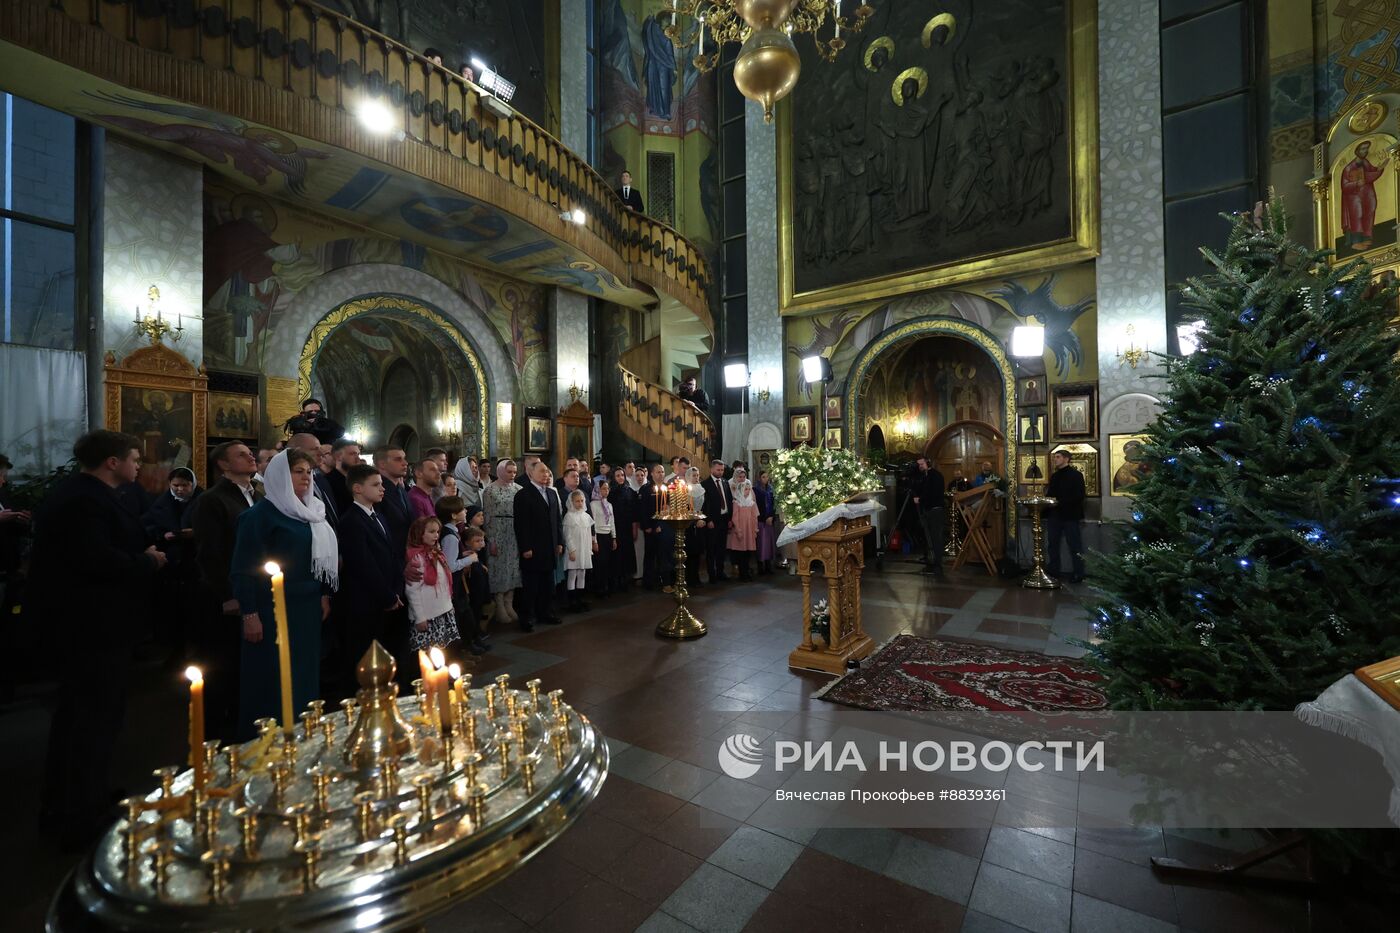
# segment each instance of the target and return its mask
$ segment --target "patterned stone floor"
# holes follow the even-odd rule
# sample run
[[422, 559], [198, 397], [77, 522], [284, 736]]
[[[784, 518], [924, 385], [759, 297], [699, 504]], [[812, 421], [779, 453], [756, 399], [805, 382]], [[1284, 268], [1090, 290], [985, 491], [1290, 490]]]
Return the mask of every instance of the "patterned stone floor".
[[[644, 592], [609, 600], [558, 628], [500, 634], [477, 674], [538, 675], [594, 720], [610, 741], [613, 766], [600, 796], [575, 826], [506, 881], [429, 924], [430, 931], [824, 931], [828, 930], [1043, 931], [1289, 931], [1381, 929], [1380, 920], [1356, 905], [1278, 893], [1163, 884], [1147, 867], [1152, 854], [1209, 861], [1254, 844], [1254, 834], [1167, 832], [1154, 828], [1075, 829], [1074, 797], [1010, 795], [987, 826], [973, 829], [793, 830], [772, 819], [771, 790], [719, 773], [717, 743], [739, 726], [762, 740], [799, 714], [814, 716], [837, 707], [811, 697], [827, 678], [788, 670], [786, 657], [799, 638], [800, 588], [792, 577], [700, 589], [692, 604], [711, 629], [705, 639], [679, 644], [660, 641], [652, 633], [670, 598]], [[865, 625], [878, 642], [904, 631], [1069, 656], [1081, 653], [1065, 640], [1087, 632], [1075, 593], [1032, 593], [968, 570], [939, 585], [917, 574], [917, 565], [893, 563], [867, 573], [864, 594]], [[0, 930], [39, 930], [48, 895], [74, 860], [58, 855], [27, 818], [0, 823]], [[179, 757], [182, 706], [174, 677], [145, 678], [132, 698], [127, 733], [142, 740], [129, 738], [117, 768], [133, 788], [148, 786], [150, 768]], [[37, 699], [0, 713], [0, 790], [14, 814], [33, 813], [48, 717]]]

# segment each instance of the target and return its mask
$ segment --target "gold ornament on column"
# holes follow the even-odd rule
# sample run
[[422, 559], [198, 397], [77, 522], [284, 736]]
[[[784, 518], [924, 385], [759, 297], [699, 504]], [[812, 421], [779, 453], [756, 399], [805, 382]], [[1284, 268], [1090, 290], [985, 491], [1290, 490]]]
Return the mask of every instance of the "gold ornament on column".
[[791, 39], [781, 30], [769, 27], [754, 30], [743, 44], [734, 64], [734, 78], [736, 86], [742, 95], [760, 104], [763, 108], [765, 122], [772, 122], [774, 105], [792, 91], [800, 77], [801, 64], [799, 54]]

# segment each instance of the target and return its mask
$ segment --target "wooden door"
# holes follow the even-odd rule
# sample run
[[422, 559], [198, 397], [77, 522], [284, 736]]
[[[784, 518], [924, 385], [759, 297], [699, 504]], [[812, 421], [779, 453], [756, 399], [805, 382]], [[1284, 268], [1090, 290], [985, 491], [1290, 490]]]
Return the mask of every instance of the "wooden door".
[[[925, 455], [940, 471], [951, 488], [959, 479], [970, 479], [978, 473], [983, 462], [991, 462], [994, 473], [1005, 475], [1005, 436], [990, 424], [978, 421], [960, 421], [949, 425], [937, 433], [925, 447]], [[1000, 557], [1004, 550], [1006, 525], [1005, 518], [1006, 499], [998, 498], [993, 503], [987, 537], [994, 555]]]

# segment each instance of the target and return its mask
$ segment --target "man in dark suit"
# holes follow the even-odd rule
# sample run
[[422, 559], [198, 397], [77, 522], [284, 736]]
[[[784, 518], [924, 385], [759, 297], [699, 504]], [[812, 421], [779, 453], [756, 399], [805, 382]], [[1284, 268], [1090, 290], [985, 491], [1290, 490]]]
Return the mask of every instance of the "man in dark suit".
[[347, 438], [342, 438], [332, 443], [332, 469], [326, 476], [327, 484], [334, 494], [334, 503], [338, 513], [346, 512], [353, 499], [347, 480], [349, 469], [361, 463], [359, 443]]
[[532, 632], [534, 623], [558, 624], [562, 621], [554, 613], [552, 607], [556, 558], [562, 553], [562, 514], [557, 491], [549, 484], [549, 468], [541, 460], [532, 463], [530, 481], [514, 496], [513, 521], [520, 558], [524, 603], [519, 622], [523, 630]]
[[627, 209], [640, 213], [644, 213], [644, 205], [640, 193], [632, 184], [632, 176], [630, 171], [624, 169], [621, 174], [621, 187], [617, 190], [617, 194]]
[[1052, 576], [1060, 576], [1060, 541], [1062, 536], [1069, 546], [1072, 569], [1070, 580], [1075, 583], [1082, 582], [1085, 576], [1081, 527], [1086, 491], [1083, 475], [1072, 463], [1068, 451], [1056, 450], [1051, 455], [1053, 470], [1046, 489], [1046, 496], [1057, 499], [1057, 504], [1048, 510], [1046, 529], [1046, 554], [1047, 572]]
[[943, 474], [925, 457], [919, 457], [916, 462], [917, 471], [912, 479], [912, 496], [924, 534], [926, 551], [924, 568], [920, 572], [941, 579], [943, 575], [942, 562], [946, 545], [947, 508], [945, 503], [946, 483]]
[[700, 484], [705, 491], [703, 512], [706, 517], [706, 553], [710, 582], [724, 581], [728, 579], [724, 572], [724, 566], [727, 547], [727, 534], [733, 510], [732, 494], [725, 476], [726, 467], [724, 461], [715, 458], [710, 464], [711, 476]]
[[210, 456], [210, 464], [221, 476], [195, 504], [191, 525], [206, 610], [191, 640], [205, 678], [206, 731], [210, 738], [232, 740], [236, 735], [242, 627], [238, 604], [232, 593], [229, 576], [238, 520], [262, 495], [251, 482], [256, 469], [256, 457], [244, 443], [233, 441], [216, 446]]
[[359, 661], [374, 639], [385, 643], [389, 627], [403, 606], [403, 555], [392, 552], [388, 529], [377, 508], [384, 499], [383, 477], [373, 466], [357, 465], [350, 468], [347, 479], [353, 495], [353, 503], [342, 516], [337, 536], [341, 560], [340, 587], [335, 599], [340, 648], [337, 671], [331, 682], [341, 694], [348, 696], [355, 690], [354, 672]]
[[81, 469], [50, 490], [34, 515], [30, 607], [40, 624], [63, 644], [58, 699], [51, 725], [43, 792], [44, 825], [66, 850], [85, 847], [106, 824], [112, 802], [108, 774], [123, 722], [130, 664], [135, 635], [148, 607], [148, 588], [156, 571], [165, 565], [165, 557], [153, 546], [147, 547], [140, 521], [118, 502], [113, 490], [136, 480], [141, 464], [141, 442], [131, 435], [101, 430], [82, 435], [72, 449]]
[[377, 509], [386, 526], [394, 552], [402, 560], [406, 550], [408, 529], [412, 519], [412, 512], [405, 480], [409, 469], [408, 459], [403, 449], [395, 447], [386, 447], [376, 450], [373, 456], [374, 465], [384, 479], [384, 497]]

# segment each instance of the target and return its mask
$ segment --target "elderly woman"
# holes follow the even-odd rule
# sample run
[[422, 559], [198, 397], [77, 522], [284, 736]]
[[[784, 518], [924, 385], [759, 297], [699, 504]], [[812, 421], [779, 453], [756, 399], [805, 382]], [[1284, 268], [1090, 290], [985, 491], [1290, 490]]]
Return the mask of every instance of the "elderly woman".
[[513, 460], [503, 459], [496, 466], [496, 477], [494, 481], [483, 486], [481, 496], [482, 508], [485, 514], [485, 530], [489, 552], [488, 570], [491, 592], [495, 605], [494, 621], [498, 623], [504, 621], [519, 622], [519, 617], [514, 607], [514, 591], [522, 585], [518, 548], [513, 519], [515, 494], [521, 489], [515, 483], [517, 468]]
[[324, 504], [313, 495], [314, 453], [290, 448], [273, 457], [264, 473], [265, 497], [239, 517], [229, 578], [242, 615], [243, 637], [241, 656], [239, 730], [244, 737], [253, 735], [255, 719], [268, 717], [281, 719], [279, 652], [270, 578], [263, 565], [276, 561], [284, 575], [294, 716], [320, 695], [321, 625], [330, 610], [330, 593], [337, 587], [339, 558], [336, 536], [327, 520]]

